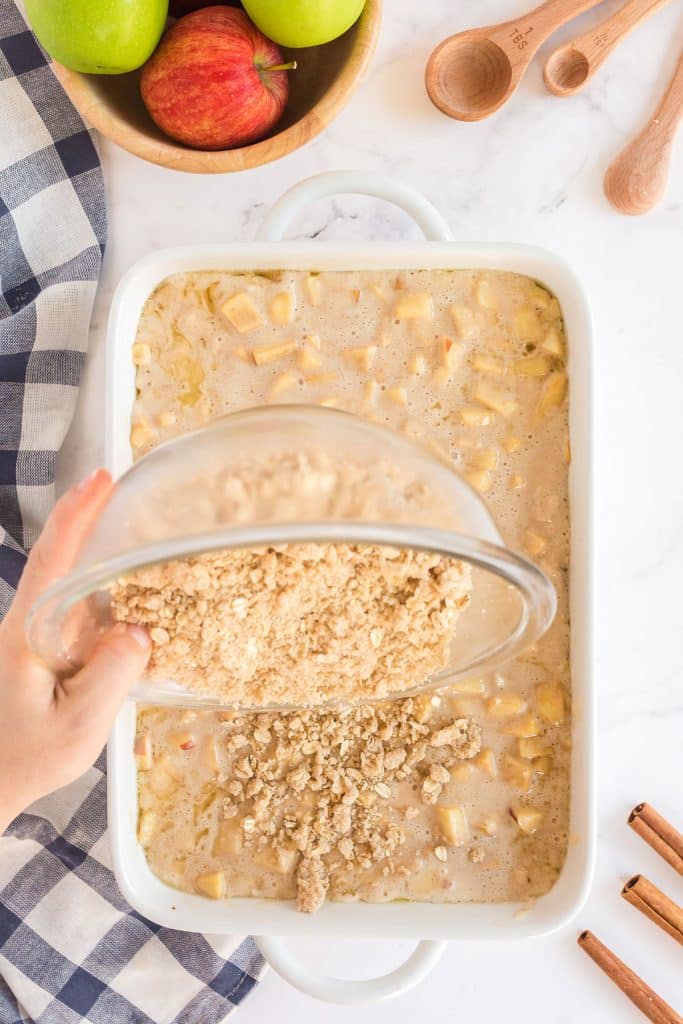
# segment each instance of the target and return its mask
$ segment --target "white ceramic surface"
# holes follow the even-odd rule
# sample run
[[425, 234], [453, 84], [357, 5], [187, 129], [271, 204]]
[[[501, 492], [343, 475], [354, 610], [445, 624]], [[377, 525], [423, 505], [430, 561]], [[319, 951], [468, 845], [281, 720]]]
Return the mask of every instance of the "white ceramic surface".
[[[570, 388], [570, 429], [573, 458], [570, 473], [570, 503], [573, 531], [570, 578], [574, 707], [570, 844], [564, 869], [551, 892], [520, 914], [520, 905], [476, 905], [327, 903], [313, 918], [299, 915], [288, 901], [236, 899], [219, 903], [194, 894], [182, 894], [160, 882], [150, 870], [135, 837], [137, 802], [132, 750], [134, 715], [130, 705], [119, 716], [109, 746], [108, 779], [110, 837], [117, 880], [128, 901], [147, 917], [175, 928], [231, 933], [244, 930], [260, 935], [312, 934], [402, 936], [414, 938], [524, 939], [549, 932], [569, 921], [583, 903], [590, 883], [594, 845], [592, 585], [592, 413], [591, 326], [587, 303], [578, 280], [559, 258], [542, 250], [510, 245], [461, 245], [448, 241], [449, 230], [433, 208], [417, 193], [385, 177], [354, 172], [339, 172], [312, 178], [297, 185], [274, 206], [260, 233], [271, 241], [218, 247], [189, 247], [150, 254], [127, 273], [114, 296], [109, 319], [106, 418], [107, 466], [117, 475], [130, 465], [129, 422], [135, 382], [130, 353], [142, 304], [158, 282], [177, 270], [216, 269], [315, 269], [319, 270], [481, 267], [510, 270], [529, 275], [547, 285], [561, 302], [568, 339]], [[423, 243], [346, 245], [278, 241], [290, 220], [315, 197], [362, 192], [394, 202], [416, 219], [431, 240]], [[283, 968], [282, 973], [303, 989], [337, 1002], [386, 997], [405, 984], [405, 970], [373, 989], [349, 983], [341, 988], [314, 981], [307, 985], [305, 971], [288, 960], [285, 948], [270, 941], [263, 946]], [[410, 962], [416, 982], [435, 958], [436, 948], [424, 946]]]
[[[58, 465], [63, 488], [103, 462], [104, 331], [113, 290], [130, 265], [153, 250], [181, 244], [252, 240], [267, 208], [287, 187], [315, 172], [350, 165], [394, 174], [432, 198], [460, 241], [506, 238], [559, 251], [578, 270], [590, 295], [596, 338], [596, 691], [599, 704], [597, 875], [586, 906], [573, 924], [539, 940], [490, 944], [452, 942], [426, 982], [388, 1005], [322, 1008], [270, 972], [239, 1009], [238, 1024], [259, 1024], [273, 1018], [288, 1024], [339, 1024], [402, 1024], [505, 1020], [517, 1024], [621, 1024], [641, 1018], [575, 945], [579, 928], [589, 926], [681, 1012], [683, 997], [679, 947], [619, 899], [620, 884], [640, 869], [681, 904], [683, 882], [624, 826], [629, 808], [640, 799], [652, 800], [667, 816], [683, 821], [681, 736], [683, 723], [680, 593], [683, 559], [680, 531], [683, 503], [678, 467], [683, 446], [680, 260], [683, 235], [683, 136], [679, 137], [668, 194], [661, 207], [636, 223], [613, 212], [602, 195], [601, 178], [612, 157], [648, 117], [674, 68], [683, 40], [683, 13], [672, 3], [625, 41], [580, 97], [558, 101], [542, 87], [542, 52], [510, 105], [496, 117], [472, 126], [448, 121], [432, 107], [422, 88], [423, 64], [443, 36], [479, 23], [493, 23], [526, 8], [525, 0], [393, 0], [368, 77], [331, 129], [293, 157], [249, 174], [210, 178], [168, 172], [146, 165], [106, 142], [101, 145], [107, 187], [109, 238], [92, 327], [89, 356], [76, 421]], [[400, 211], [382, 203], [352, 197], [313, 204], [291, 229], [291, 237], [336, 241], [415, 238], [418, 232]], [[314, 938], [290, 940], [302, 960], [322, 972], [361, 978], [387, 971], [410, 951], [409, 939]], [[554, 36], [544, 53], [605, 17], [598, 9]]]

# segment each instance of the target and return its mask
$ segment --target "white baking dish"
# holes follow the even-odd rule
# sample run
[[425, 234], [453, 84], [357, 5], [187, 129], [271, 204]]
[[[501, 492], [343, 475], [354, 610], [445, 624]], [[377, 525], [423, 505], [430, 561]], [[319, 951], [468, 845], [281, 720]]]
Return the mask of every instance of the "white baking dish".
[[[541, 249], [509, 244], [462, 244], [452, 241], [447, 225], [426, 199], [392, 180], [358, 172], [334, 172], [303, 181], [278, 201], [265, 221], [257, 243], [185, 247], [156, 252], [141, 260], [122, 280], [112, 302], [108, 331], [106, 425], [106, 456], [109, 469], [117, 476], [130, 466], [129, 423], [135, 388], [131, 349], [143, 303], [161, 279], [180, 271], [208, 269], [332, 269], [482, 268], [513, 271], [539, 280], [558, 297], [564, 314], [569, 347], [571, 464], [570, 477], [571, 531], [571, 649], [573, 692], [573, 740], [570, 839], [566, 862], [554, 889], [521, 914], [517, 904], [484, 905], [327, 903], [315, 916], [300, 915], [289, 902], [239, 898], [220, 903], [174, 890], [154, 877], [136, 840], [137, 796], [132, 747], [136, 709], [129, 703], [117, 719], [110, 741], [108, 787], [110, 836], [117, 882], [130, 904], [147, 917], [174, 928], [213, 933], [250, 933], [269, 937], [295, 934], [515, 941], [544, 934], [565, 924], [583, 904], [591, 878], [595, 839], [594, 712], [592, 613], [593, 587], [592, 468], [593, 409], [590, 316], [584, 292], [572, 271], [556, 256]], [[314, 199], [337, 193], [361, 193], [389, 199], [414, 217], [430, 241], [415, 243], [330, 244], [280, 241], [291, 218]], [[294, 984], [317, 997], [347, 1002], [396, 994], [423, 976], [440, 954], [441, 942], [422, 942], [406, 965], [383, 979], [354, 983], [311, 977], [291, 959], [279, 939], [258, 940], [271, 963]]]

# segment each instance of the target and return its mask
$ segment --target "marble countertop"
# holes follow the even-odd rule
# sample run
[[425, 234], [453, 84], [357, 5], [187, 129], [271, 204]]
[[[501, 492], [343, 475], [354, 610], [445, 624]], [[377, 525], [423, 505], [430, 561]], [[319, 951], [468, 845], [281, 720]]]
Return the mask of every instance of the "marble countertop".
[[[681, 485], [683, 350], [681, 259], [683, 248], [683, 141], [675, 158], [670, 188], [663, 204], [646, 218], [628, 219], [615, 213], [603, 198], [601, 180], [607, 165], [653, 110], [683, 46], [683, 9], [672, 3], [626, 41], [582, 94], [564, 101], [544, 93], [538, 59], [509, 106], [489, 121], [468, 125], [445, 119], [427, 101], [421, 78], [427, 55], [442, 37], [467, 26], [510, 18], [525, 6], [522, 0], [388, 0], [379, 49], [366, 82], [324, 136], [279, 163], [243, 174], [210, 177], [186, 175], [145, 164], [104, 141], [102, 145], [110, 215], [109, 242], [93, 325], [88, 370], [77, 417], [60, 461], [60, 482], [68, 483], [102, 461], [103, 344], [107, 314], [114, 286], [131, 264], [150, 251], [173, 244], [250, 240], [271, 200], [300, 179], [321, 170], [353, 167], [385, 170], [422, 190], [448, 219], [457, 239], [532, 242], [561, 253], [582, 277], [591, 299], [595, 326], [597, 386], [597, 673], [599, 716], [599, 843], [595, 881], [588, 903], [574, 924], [549, 938], [516, 945], [452, 944], [428, 981], [396, 1002], [351, 1010], [324, 1006], [295, 992], [271, 972], [238, 1013], [244, 1024], [276, 1017], [299, 1024], [354, 1018], [354, 1022], [492, 1020], [595, 1024], [643, 1019], [575, 946], [578, 929], [589, 926], [680, 1011], [683, 1007], [681, 949], [618, 897], [623, 880], [640, 870], [683, 903], [683, 881], [625, 827], [631, 805], [647, 799], [673, 820], [683, 821], [683, 703], [679, 574], [683, 579], [683, 489]], [[373, 200], [345, 198], [314, 205], [296, 228], [298, 235], [337, 240], [418, 237], [405, 215]], [[389, 969], [406, 954], [406, 942], [296, 942], [303, 956], [329, 971], [358, 977]], [[594, 12], [576, 23], [581, 30], [603, 17]], [[557, 37], [571, 38], [571, 27]]]

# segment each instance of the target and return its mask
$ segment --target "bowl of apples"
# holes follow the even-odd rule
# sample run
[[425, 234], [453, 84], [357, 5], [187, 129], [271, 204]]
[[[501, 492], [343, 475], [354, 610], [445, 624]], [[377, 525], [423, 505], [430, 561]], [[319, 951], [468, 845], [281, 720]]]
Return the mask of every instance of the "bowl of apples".
[[187, 172], [220, 173], [240, 171], [271, 162], [301, 147], [325, 128], [348, 101], [363, 76], [374, 51], [379, 33], [382, 0], [222, 0], [77, 0], [26, 0], [26, 9], [34, 34], [53, 60], [55, 72], [78, 111], [90, 125], [128, 151], [152, 163]]

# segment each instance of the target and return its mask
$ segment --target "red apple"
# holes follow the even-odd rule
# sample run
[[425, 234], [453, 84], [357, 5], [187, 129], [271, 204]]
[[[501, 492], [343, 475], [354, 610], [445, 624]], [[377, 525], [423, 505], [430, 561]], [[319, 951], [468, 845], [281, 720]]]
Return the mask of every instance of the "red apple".
[[211, 6], [185, 15], [166, 31], [156, 51], [143, 68], [140, 84], [142, 99], [151, 117], [165, 134], [193, 148], [211, 150], [231, 148], [251, 143], [263, 137], [280, 119], [288, 98], [288, 81], [281, 50], [257, 29], [243, 11], [227, 7]]

